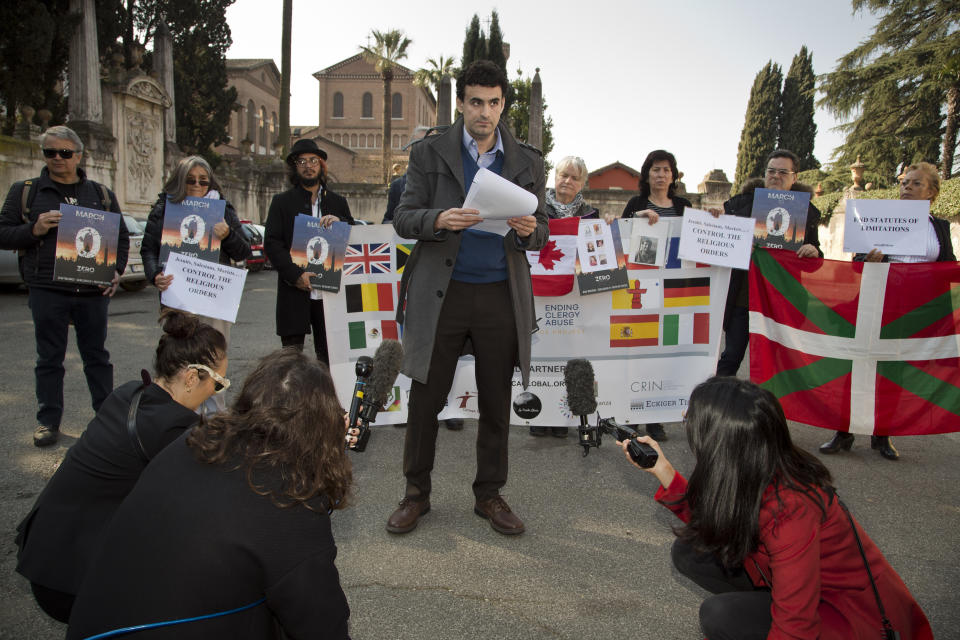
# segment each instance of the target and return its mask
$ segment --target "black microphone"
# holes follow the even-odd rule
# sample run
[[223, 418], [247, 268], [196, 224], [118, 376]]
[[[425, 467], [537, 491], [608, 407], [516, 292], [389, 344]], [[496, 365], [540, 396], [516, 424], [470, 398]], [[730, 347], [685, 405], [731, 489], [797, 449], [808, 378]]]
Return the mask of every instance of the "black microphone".
[[377, 349], [373, 357], [373, 371], [369, 378], [360, 414], [362, 420], [374, 422], [377, 414], [383, 407], [396, 380], [402, 363], [403, 355], [403, 349], [399, 341], [393, 340], [384, 340]]
[[[353, 391], [348, 416], [348, 424], [349, 428], [355, 428], [365, 394], [365, 388], [367, 384], [367, 378], [371, 375], [373, 368], [373, 362], [371, 358], [367, 356], [360, 356], [355, 363], [355, 373], [357, 377]], [[350, 448], [355, 450], [357, 445], [351, 445]]]
[[587, 416], [597, 411], [597, 404], [594, 391], [595, 383], [594, 371], [590, 362], [584, 359], [572, 359], [567, 362], [564, 373], [564, 381], [567, 392], [567, 403], [571, 412], [580, 417], [580, 426], [578, 430], [579, 440], [586, 452], [590, 446], [596, 446], [596, 431], [588, 427]]

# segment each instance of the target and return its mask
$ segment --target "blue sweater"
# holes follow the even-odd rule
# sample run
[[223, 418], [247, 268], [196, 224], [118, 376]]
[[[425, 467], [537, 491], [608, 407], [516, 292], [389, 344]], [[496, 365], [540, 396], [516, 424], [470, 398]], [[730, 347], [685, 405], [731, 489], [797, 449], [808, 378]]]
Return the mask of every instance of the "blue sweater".
[[[459, 250], [452, 276], [454, 280], [473, 283], [487, 283], [505, 281], [508, 276], [503, 237], [493, 233], [471, 229], [466, 229], [461, 232], [462, 236]], [[475, 159], [471, 157], [466, 148], [461, 145], [461, 153], [464, 176], [464, 182], [468, 193], [479, 167]], [[500, 176], [504, 161], [502, 154], [499, 154], [489, 169]]]

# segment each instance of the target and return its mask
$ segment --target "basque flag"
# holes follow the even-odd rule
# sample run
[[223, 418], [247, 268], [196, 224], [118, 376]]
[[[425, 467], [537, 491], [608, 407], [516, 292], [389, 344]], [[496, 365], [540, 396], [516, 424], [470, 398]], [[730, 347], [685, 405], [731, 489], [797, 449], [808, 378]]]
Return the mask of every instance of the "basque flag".
[[788, 418], [805, 424], [854, 433], [881, 435], [917, 435], [960, 431], [960, 264], [953, 262], [910, 264], [846, 262], [797, 257], [790, 251], [755, 249], [750, 269], [750, 363], [752, 380], [774, 393], [780, 400]]

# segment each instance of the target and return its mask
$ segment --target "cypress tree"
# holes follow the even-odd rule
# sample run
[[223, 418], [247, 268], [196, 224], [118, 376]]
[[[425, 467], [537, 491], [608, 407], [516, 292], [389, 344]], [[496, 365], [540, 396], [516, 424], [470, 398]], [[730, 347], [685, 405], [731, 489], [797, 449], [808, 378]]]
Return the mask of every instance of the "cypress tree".
[[477, 14], [474, 14], [469, 25], [466, 30], [461, 61], [461, 68], [465, 68], [476, 59], [476, 52], [481, 33], [480, 26], [480, 22]]
[[782, 72], [780, 66], [770, 61], [756, 74], [745, 114], [745, 122], [738, 147], [738, 157], [733, 190], [736, 194], [747, 179], [763, 176], [766, 157], [777, 145], [779, 129], [779, 116], [781, 109], [781, 94]]
[[[914, 158], [937, 163], [941, 144], [945, 151], [944, 176], [952, 172], [952, 155], [957, 143], [957, 127], [943, 127], [945, 117], [948, 125], [956, 121], [955, 113], [960, 101], [947, 99], [960, 91], [960, 75], [945, 73], [960, 50], [960, 12], [956, 0], [851, 0], [854, 11], [867, 10], [879, 17], [872, 34], [839, 60], [835, 70], [825, 75], [819, 88], [825, 97], [820, 102], [841, 119], [854, 118], [846, 123], [847, 139], [839, 151], [844, 162], [859, 150], [862, 161], [872, 169], [883, 167], [887, 170], [899, 162]], [[877, 139], [884, 136], [889, 140], [883, 144]]]
[[486, 58], [501, 68], [506, 76], [507, 74], [506, 59], [503, 49], [503, 35], [500, 28], [499, 21], [498, 12], [494, 9], [491, 13], [490, 33], [487, 42], [487, 53]]
[[483, 31], [481, 29], [474, 51], [474, 61], [479, 60], [487, 59], [487, 40]]
[[817, 168], [821, 165], [813, 155], [817, 127], [814, 121], [814, 104], [815, 78], [812, 65], [812, 56], [804, 45], [794, 58], [783, 84], [779, 147], [793, 151], [800, 159], [799, 171]]

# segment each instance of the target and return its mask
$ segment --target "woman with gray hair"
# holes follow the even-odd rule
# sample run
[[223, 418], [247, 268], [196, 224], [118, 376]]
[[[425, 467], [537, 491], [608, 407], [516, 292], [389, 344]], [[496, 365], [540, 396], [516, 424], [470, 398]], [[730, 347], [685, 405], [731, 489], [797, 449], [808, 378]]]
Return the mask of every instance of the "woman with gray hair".
[[[216, 199], [225, 200], [209, 164], [203, 157], [194, 155], [182, 159], [175, 168], [150, 212], [141, 246], [141, 255], [146, 279], [162, 292], [170, 286], [174, 276], [163, 274], [164, 265], [160, 261], [161, 240], [166, 202], [179, 203], [187, 197]], [[224, 220], [214, 225], [213, 232], [220, 241], [220, 264], [230, 264], [230, 260], [240, 261], [250, 256], [250, 246], [245, 238], [234, 207], [227, 201], [225, 206]], [[217, 318], [199, 316], [201, 320], [221, 332], [229, 343], [230, 323]], [[206, 410], [222, 411], [225, 407], [225, 399], [221, 393], [208, 401], [216, 406], [203, 406]]]
[[584, 201], [581, 192], [585, 185], [587, 178], [587, 169], [583, 160], [576, 156], [566, 156], [558, 162], [555, 173], [555, 187], [546, 189], [545, 197], [548, 216], [552, 219], [571, 217], [595, 218], [599, 216], [597, 209], [593, 208]]

